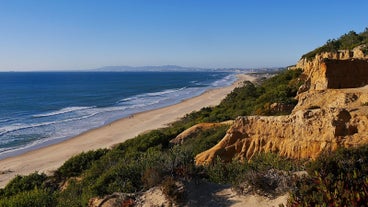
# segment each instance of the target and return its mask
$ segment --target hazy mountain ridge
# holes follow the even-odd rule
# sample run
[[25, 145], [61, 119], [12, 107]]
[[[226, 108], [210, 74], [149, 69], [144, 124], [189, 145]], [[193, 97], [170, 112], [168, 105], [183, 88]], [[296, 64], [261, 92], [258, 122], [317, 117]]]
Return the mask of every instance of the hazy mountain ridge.
[[127, 66], [121, 65], [123, 66], [106, 66], [98, 68], [92, 69], [89, 70], [91, 71], [108, 72], [231, 72], [254, 73], [263, 73], [279, 71], [280, 70], [284, 68], [277, 67], [263, 68], [209, 68], [193, 67], [189, 67], [174, 65], [170, 65], [148, 66]]

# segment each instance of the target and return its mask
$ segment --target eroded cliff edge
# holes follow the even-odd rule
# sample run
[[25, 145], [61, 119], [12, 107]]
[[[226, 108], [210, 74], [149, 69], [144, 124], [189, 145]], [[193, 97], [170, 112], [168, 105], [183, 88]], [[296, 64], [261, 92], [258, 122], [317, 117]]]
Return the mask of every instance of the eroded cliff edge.
[[306, 84], [301, 89], [297, 97], [298, 103], [290, 115], [282, 116], [252, 116], [238, 117], [225, 136], [219, 143], [210, 149], [199, 154], [195, 157], [197, 165], [211, 163], [217, 156], [226, 161], [234, 159], [249, 159], [258, 152], [273, 152], [285, 157], [315, 159], [323, 150], [334, 150], [340, 146], [350, 147], [368, 143], [368, 131], [367, 127], [368, 121], [368, 87], [363, 86], [368, 84], [368, 59], [358, 47], [352, 51], [318, 54], [313, 60], [301, 59], [295, 68], [302, 68], [307, 80]]

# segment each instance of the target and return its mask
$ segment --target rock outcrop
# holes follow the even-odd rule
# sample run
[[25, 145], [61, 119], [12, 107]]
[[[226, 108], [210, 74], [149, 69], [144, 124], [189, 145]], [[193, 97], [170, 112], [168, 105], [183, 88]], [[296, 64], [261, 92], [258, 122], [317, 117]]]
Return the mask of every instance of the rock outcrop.
[[217, 145], [210, 149], [197, 155], [196, 160], [196, 165], [211, 163], [217, 156], [226, 161], [230, 161], [235, 158], [240, 160], [249, 159], [256, 153], [261, 152], [271, 152], [280, 154], [282, 156], [293, 158], [315, 158], [324, 150], [334, 150], [339, 146], [357, 146], [361, 144], [368, 143], [368, 135], [365, 129], [368, 120], [366, 116], [361, 116], [343, 109], [317, 109], [313, 110], [302, 110], [295, 114], [288, 116], [271, 117], [259, 116], [240, 117], [236, 120], [234, 125], [230, 128], [226, 135]]
[[[284, 116], [254, 116], [238, 117], [225, 136], [219, 143], [210, 149], [197, 155], [195, 159], [197, 165], [210, 164], [217, 156], [226, 161], [237, 159], [243, 160], [250, 159], [258, 152], [273, 152], [285, 157], [301, 159], [315, 159], [322, 151], [335, 149], [342, 146], [348, 147], [368, 144], [368, 87], [360, 87], [368, 83], [368, 58], [357, 51], [342, 52], [334, 54], [325, 54], [317, 55], [315, 59], [310, 61], [302, 60], [297, 64], [296, 68], [303, 68], [308, 80], [309, 87], [297, 95], [298, 103], [290, 115]], [[348, 59], [352, 57], [358, 59]], [[332, 60], [324, 58], [334, 58]]]
[[330, 88], [344, 88], [359, 87], [364, 85], [368, 83], [368, 74], [367, 70], [365, 70], [368, 66], [368, 56], [363, 51], [368, 46], [362, 45], [357, 47], [352, 50], [342, 50], [335, 53], [331, 53], [327, 52], [318, 54], [312, 59], [304, 58], [299, 61], [294, 68], [299, 68], [303, 69], [303, 73], [308, 77], [307, 85], [308, 84], [307, 90], [324, 90]]
[[308, 85], [307, 89], [312, 90], [339, 89], [342, 88], [351, 88], [360, 87], [368, 84], [368, 60], [353, 59], [343, 60], [323, 59], [325, 60], [320, 61], [318, 70], [312, 70], [308, 76]]
[[299, 60], [295, 67], [296, 68], [302, 68], [305, 74], [309, 75], [310, 73], [318, 70], [320, 66], [321, 63], [326, 59], [341, 60], [356, 59], [360, 59], [364, 60], [368, 59], [368, 54], [365, 54], [364, 49], [365, 51], [367, 47], [366, 45], [363, 45], [356, 47], [352, 50], [341, 50], [335, 53], [328, 52], [324, 52], [316, 55], [313, 59], [303, 58]]
[[181, 144], [186, 140], [196, 136], [199, 133], [205, 130], [211, 129], [215, 127], [225, 126], [229, 126], [233, 124], [234, 120], [230, 120], [228, 121], [217, 123], [200, 123], [193, 126], [185, 130], [174, 138], [175, 139], [170, 140], [170, 143], [175, 144]]

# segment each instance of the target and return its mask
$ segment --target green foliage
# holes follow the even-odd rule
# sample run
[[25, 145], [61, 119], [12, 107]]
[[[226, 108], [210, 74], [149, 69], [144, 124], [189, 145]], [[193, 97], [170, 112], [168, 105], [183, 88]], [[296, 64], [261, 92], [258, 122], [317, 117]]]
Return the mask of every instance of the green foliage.
[[18, 175], [7, 184], [3, 191], [3, 196], [0, 196], [0, 198], [7, 197], [18, 194], [18, 193], [33, 190], [42, 186], [47, 178], [47, 177], [44, 173], [40, 174], [36, 172], [26, 176], [22, 176]]
[[[254, 104], [253, 114], [262, 115], [275, 115], [286, 114], [290, 113], [292, 109], [297, 103], [294, 97], [295, 97], [299, 88], [304, 82], [301, 77], [302, 71], [300, 70], [287, 70], [282, 72], [276, 76], [270, 78], [263, 82], [258, 91], [262, 91], [255, 101]], [[275, 103], [292, 106], [288, 111], [282, 111], [280, 112], [276, 111], [272, 111], [269, 106], [273, 103]]]
[[217, 183], [224, 184], [238, 184], [241, 182], [250, 178], [248, 173], [256, 172], [261, 173], [265, 172], [269, 170], [279, 170], [292, 172], [304, 169], [303, 162], [291, 159], [281, 157], [273, 153], [258, 153], [248, 162], [243, 162], [235, 160], [229, 163], [224, 162], [218, 158], [213, 164], [206, 167], [206, 170], [210, 181]]
[[150, 148], [160, 146], [166, 148], [168, 147], [169, 143], [170, 140], [176, 136], [179, 132], [174, 131], [174, 132], [168, 128], [164, 128], [164, 129], [153, 130], [148, 133], [146, 133], [139, 135], [135, 138], [134, 139], [130, 139], [120, 144], [115, 147], [115, 150], [119, 151], [125, 154], [135, 154], [138, 152], [144, 152], [148, 150]]
[[74, 156], [65, 162], [60, 168], [55, 171], [55, 176], [61, 179], [62, 178], [68, 178], [78, 176], [85, 170], [89, 168], [92, 164], [92, 163], [100, 158], [107, 153], [107, 149], [98, 149], [100, 150], [93, 151], [83, 152], [76, 156]]
[[205, 168], [207, 176], [208, 174], [209, 181], [216, 183], [223, 184], [234, 184], [240, 182], [238, 181], [244, 179], [244, 174], [250, 169], [248, 163], [244, 162], [236, 161], [235, 160], [231, 162], [227, 163], [223, 161], [219, 158], [217, 158], [212, 165], [206, 166]]
[[221, 127], [216, 127], [206, 130], [202, 131], [195, 136], [185, 141], [180, 148], [184, 150], [187, 150], [189, 154], [190, 153], [191, 157], [195, 157], [198, 154], [208, 149], [209, 149], [218, 143], [225, 135], [227, 130], [228, 130], [229, 126], [219, 126]]
[[56, 200], [54, 195], [50, 192], [46, 190], [40, 190], [36, 188], [36, 189], [30, 191], [20, 192], [17, 194], [8, 198], [0, 199], [0, 207], [51, 207], [56, 206]]
[[256, 171], [266, 171], [271, 169], [275, 169], [280, 170], [293, 172], [303, 170], [304, 168], [304, 164], [302, 164], [306, 161], [286, 158], [280, 156], [274, 153], [258, 153], [250, 160], [249, 164], [250, 168]]
[[83, 186], [75, 180], [73, 179], [72, 179], [68, 181], [68, 187], [62, 191], [57, 192], [56, 194], [57, 200], [57, 207], [64, 207], [68, 206], [73, 207], [80, 207], [87, 206], [87, 204], [90, 198], [92, 198], [92, 194], [83, 194]]
[[304, 178], [297, 182], [297, 188], [292, 192], [292, 196], [288, 203], [289, 206], [365, 206], [368, 202], [368, 167], [366, 163], [368, 162], [368, 145], [357, 148], [340, 149], [335, 152], [322, 154], [316, 161], [312, 162], [307, 169], [310, 176]]
[[357, 46], [368, 43], [368, 32], [366, 27], [365, 31], [359, 34], [353, 31], [348, 32], [348, 33], [343, 35], [338, 39], [331, 39], [326, 42], [326, 44], [308, 53], [303, 55], [302, 58], [306, 58], [310, 60], [316, 57], [314, 56], [323, 52], [336, 52], [339, 50], [350, 50]]
[[292, 173], [293, 172], [305, 169], [301, 161], [280, 157], [281, 156], [271, 153], [258, 153], [248, 162], [243, 162], [235, 160], [229, 163], [224, 162], [218, 158], [213, 164], [205, 167], [206, 174], [211, 182], [222, 184], [232, 184], [239, 195], [240, 194], [256, 193], [272, 198], [279, 195], [284, 194], [290, 190], [293, 186], [295, 179]]

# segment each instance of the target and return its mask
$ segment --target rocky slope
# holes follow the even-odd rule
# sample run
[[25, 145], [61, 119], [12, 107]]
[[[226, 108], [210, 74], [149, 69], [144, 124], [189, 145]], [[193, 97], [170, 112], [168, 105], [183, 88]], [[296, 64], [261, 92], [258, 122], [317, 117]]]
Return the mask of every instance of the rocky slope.
[[295, 67], [302, 68], [308, 79], [308, 85], [304, 86], [297, 97], [298, 104], [289, 116], [256, 116], [238, 117], [223, 139], [214, 147], [196, 156], [196, 165], [211, 163], [217, 156], [227, 161], [234, 159], [249, 159], [257, 152], [274, 152], [286, 157], [302, 159], [316, 158], [323, 150], [334, 150], [340, 146], [350, 147], [368, 143], [368, 131], [366, 127], [368, 123], [368, 87], [352, 88], [368, 84], [368, 64], [367, 59], [358, 47], [352, 51], [317, 55], [311, 62], [303, 58]]

